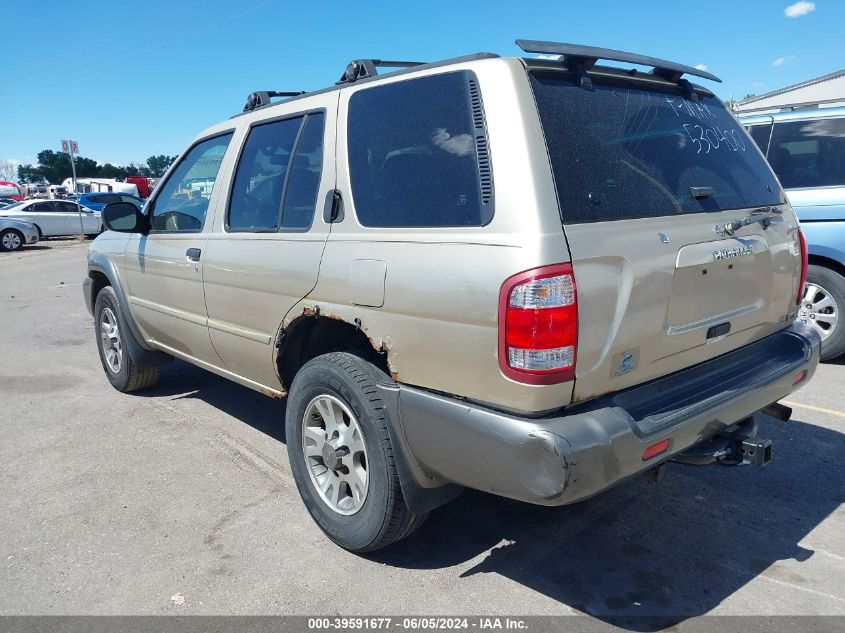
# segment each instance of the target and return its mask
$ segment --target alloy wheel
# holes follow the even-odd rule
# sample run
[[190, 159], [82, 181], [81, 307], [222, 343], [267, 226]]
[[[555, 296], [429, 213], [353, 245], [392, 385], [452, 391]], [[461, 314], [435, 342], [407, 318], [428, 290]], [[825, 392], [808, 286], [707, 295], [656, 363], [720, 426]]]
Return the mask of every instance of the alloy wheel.
[[353, 515], [361, 509], [367, 497], [369, 479], [367, 453], [360, 425], [350, 409], [340, 400], [332, 395], [322, 394], [312, 399], [306, 407], [302, 422], [302, 448], [310, 478], [322, 500], [334, 511], [342, 515]]
[[120, 372], [122, 363], [122, 341], [116, 316], [110, 307], [106, 307], [101, 311], [99, 327], [101, 344], [105, 360], [107, 365], [112, 372], [116, 374]]
[[839, 309], [832, 295], [823, 287], [814, 283], [807, 283], [803, 299], [799, 308], [798, 319], [811, 325], [817, 330], [823, 340], [827, 339], [833, 332], [837, 326], [839, 317]]

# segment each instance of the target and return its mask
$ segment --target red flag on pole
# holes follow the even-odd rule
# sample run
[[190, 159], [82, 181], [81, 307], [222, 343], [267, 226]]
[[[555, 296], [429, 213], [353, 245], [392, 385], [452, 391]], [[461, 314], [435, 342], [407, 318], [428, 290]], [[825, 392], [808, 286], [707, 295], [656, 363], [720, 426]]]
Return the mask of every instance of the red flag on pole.
[[69, 145], [67, 140], [61, 140], [61, 143], [62, 151], [66, 153], [69, 151]]
[[76, 141], [71, 141], [71, 145], [72, 153], [77, 154], [78, 152], [78, 145]]

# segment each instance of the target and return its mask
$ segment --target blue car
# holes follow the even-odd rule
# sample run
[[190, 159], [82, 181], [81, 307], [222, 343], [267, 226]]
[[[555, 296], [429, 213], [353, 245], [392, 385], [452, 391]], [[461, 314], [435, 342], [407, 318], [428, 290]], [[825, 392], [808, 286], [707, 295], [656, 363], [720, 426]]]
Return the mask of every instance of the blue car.
[[95, 193], [79, 194], [78, 199], [81, 204], [86, 207], [95, 211], [100, 211], [108, 204], [118, 202], [129, 202], [137, 205], [140, 210], [143, 206], [144, 202], [139, 198], [130, 194], [102, 192], [93, 192]]
[[765, 155], [783, 187], [801, 222], [802, 230], [808, 243], [809, 265], [805, 297], [799, 309], [799, 319], [814, 326], [822, 337], [822, 360], [828, 360], [845, 353], [845, 323], [842, 318], [845, 307], [845, 107], [816, 108], [743, 116], [740, 120]]

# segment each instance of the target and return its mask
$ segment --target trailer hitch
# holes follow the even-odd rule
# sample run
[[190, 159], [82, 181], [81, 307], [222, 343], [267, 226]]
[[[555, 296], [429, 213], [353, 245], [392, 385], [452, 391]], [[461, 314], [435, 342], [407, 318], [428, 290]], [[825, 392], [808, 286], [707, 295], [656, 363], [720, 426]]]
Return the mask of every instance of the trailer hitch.
[[715, 463], [725, 466], [736, 466], [752, 464], [758, 467], [764, 467], [772, 460], [773, 454], [772, 440], [757, 438], [759, 423], [754, 415], [740, 422], [729, 430], [701, 443], [674, 457], [673, 461], [684, 464], [693, 465], [706, 465]]

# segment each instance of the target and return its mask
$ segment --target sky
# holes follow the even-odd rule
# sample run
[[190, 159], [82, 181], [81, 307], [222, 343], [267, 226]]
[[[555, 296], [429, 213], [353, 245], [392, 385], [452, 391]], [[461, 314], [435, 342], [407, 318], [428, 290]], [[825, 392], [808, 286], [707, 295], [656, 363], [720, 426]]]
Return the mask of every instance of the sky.
[[0, 83], [0, 159], [33, 164], [42, 149], [59, 150], [60, 139], [77, 139], [81, 155], [106, 163], [144, 162], [149, 155], [180, 153], [199, 131], [240, 111], [249, 93], [258, 90], [313, 90], [333, 84], [353, 58], [371, 58], [431, 61], [482, 51], [521, 56], [515, 38], [552, 40], [621, 49], [703, 67], [723, 79], [723, 85], [700, 80], [724, 99], [760, 94], [845, 67], [845, 44], [842, 39], [845, 9], [843, 0], [791, 1], [784, 0], [627, 1], [555, 2], [432, 0], [422, 3], [394, 1], [360, 2], [263, 0], [147, 0], [143, 2], [42, 0], [36, 3], [6, 0], [2, 45], [4, 69]]

